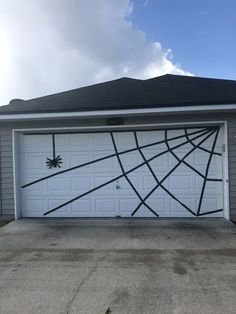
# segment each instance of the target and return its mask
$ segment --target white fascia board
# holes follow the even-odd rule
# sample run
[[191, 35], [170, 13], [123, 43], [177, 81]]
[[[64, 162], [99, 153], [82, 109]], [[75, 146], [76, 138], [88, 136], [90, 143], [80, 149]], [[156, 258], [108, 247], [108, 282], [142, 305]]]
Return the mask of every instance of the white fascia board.
[[54, 119], [77, 118], [101, 117], [114, 116], [134, 116], [146, 114], [147, 115], [156, 114], [161, 113], [159, 114], [170, 113], [196, 112], [213, 111], [219, 111], [236, 110], [236, 104], [227, 104], [223, 105], [209, 105], [189, 106], [169, 107], [157, 108], [153, 108], [116, 110], [103, 110], [93, 111], [71, 112], [44, 113], [17, 114], [0, 115], [0, 121], [22, 120], [26, 120], [39, 119], [37, 120], [46, 119]]

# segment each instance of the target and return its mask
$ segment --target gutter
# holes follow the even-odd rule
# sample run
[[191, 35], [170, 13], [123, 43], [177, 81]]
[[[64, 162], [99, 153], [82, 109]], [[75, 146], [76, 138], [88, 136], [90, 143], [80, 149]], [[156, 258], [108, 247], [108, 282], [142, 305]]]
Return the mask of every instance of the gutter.
[[101, 117], [122, 116], [122, 117], [127, 116], [133, 116], [158, 114], [179, 113], [190, 113], [199, 112], [223, 111], [236, 110], [236, 104], [225, 104], [223, 105], [211, 105], [189, 106], [170, 107], [160, 108], [133, 109], [109, 110], [83, 111], [84, 112], [68, 112], [46, 113], [38, 113], [16, 114], [0, 114], [0, 121], [26, 120], [37, 120], [54, 119], [77, 118]]

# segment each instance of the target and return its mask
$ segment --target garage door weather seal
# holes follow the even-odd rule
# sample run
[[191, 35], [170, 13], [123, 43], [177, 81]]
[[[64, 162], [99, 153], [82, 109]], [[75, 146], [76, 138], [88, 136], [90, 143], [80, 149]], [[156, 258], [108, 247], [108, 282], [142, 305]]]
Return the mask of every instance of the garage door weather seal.
[[[159, 187], [165, 191], [168, 195], [176, 201], [194, 216], [200, 216], [207, 215], [223, 211], [223, 209], [218, 209], [206, 212], [201, 212], [201, 209], [207, 181], [222, 181], [222, 179], [208, 178], [209, 171], [213, 155], [222, 155], [214, 150], [215, 148], [219, 133], [220, 127], [219, 125], [201, 128], [200, 130], [188, 133], [190, 128], [183, 128], [184, 134], [179, 136], [168, 138], [168, 131], [173, 130], [174, 129], [165, 129], [164, 132], [164, 140], [163, 140], [145, 145], [139, 145], [137, 134], [138, 131], [126, 131], [133, 133], [134, 139], [136, 144], [136, 148], [129, 149], [124, 151], [118, 152], [117, 145], [115, 140], [114, 133], [119, 133], [119, 131], [111, 131], [110, 134], [114, 150], [114, 153], [95, 160], [84, 163], [68, 169], [62, 170], [29, 183], [22, 186], [22, 188], [27, 188], [27, 187], [60, 174], [78, 169], [97, 162], [114, 157], [116, 157], [122, 173], [114, 178], [90, 190], [85, 192], [62, 204], [44, 213], [45, 216], [97, 190], [124, 177], [136, 195], [140, 202], [136, 208], [131, 212], [131, 216], [134, 216], [140, 208], [143, 205], [157, 217], [159, 216], [157, 212], [152, 209], [147, 203], [149, 198]], [[169, 191], [163, 184], [166, 179], [182, 164], [189, 168], [200, 176], [203, 180], [198, 207], [196, 212], [190, 208]], [[146, 165], [155, 181], [157, 183], [146, 196], [142, 197], [129, 178], [128, 175], [144, 165]], [[150, 162], [167, 153], [170, 153], [175, 158], [177, 162], [161, 180], [159, 180], [154, 170], [151, 166]], [[206, 169], [204, 174], [197, 170], [186, 161], [186, 158], [192, 154], [197, 149], [203, 150], [210, 155], [209, 156], [206, 164]], [[126, 171], [125, 170], [120, 156], [134, 151], [138, 151], [143, 161], [138, 165]], [[155, 155], [150, 158], [146, 158], [143, 149], [149, 147], [165, 143], [167, 149]], [[55, 134], [52, 133], [53, 153], [53, 159], [48, 161], [48, 167], [60, 167], [61, 161], [60, 156], [56, 157], [55, 148]], [[173, 151], [187, 144], [189, 144], [193, 147], [181, 158]], [[213, 143], [210, 150], [200, 146], [213, 135], [214, 137]], [[183, 139], [183, 142], [170, 148], [170, 142], [177, 139]], [[200, 142], [196, 145], [193, 141], [200, 138]], [[56, 158], [58, 164], [55, 166], [53, 163]], [[194, 135], [196, 135], [190, 139], [189, 137]], [[49, 161], [52, 162], [49, 166]]]

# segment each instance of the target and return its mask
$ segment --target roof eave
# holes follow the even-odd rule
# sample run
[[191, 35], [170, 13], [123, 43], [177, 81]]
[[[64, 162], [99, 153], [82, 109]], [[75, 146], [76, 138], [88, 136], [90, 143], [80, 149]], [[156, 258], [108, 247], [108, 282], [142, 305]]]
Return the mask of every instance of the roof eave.
[[207, 112], [211, 112], [232, 111], [236, 110], [236, 104], [228, 104], [214, 105], [210, 105], [186, 106], [171, 107], [151, 108], [130, 109], [108, 110], [81, 111], [69, 112], [58, 112], [44, 113], [40, 113], [6, 114], [0, 114], [0, 121], [6, 121], [29, 120], [57, 119], [87, 118], [91, 117], [92, 118], [116, 116], [137, 116], [141, 115], [166, 114], [173, 114], [171, 113], [180, 114], [184, 113]]

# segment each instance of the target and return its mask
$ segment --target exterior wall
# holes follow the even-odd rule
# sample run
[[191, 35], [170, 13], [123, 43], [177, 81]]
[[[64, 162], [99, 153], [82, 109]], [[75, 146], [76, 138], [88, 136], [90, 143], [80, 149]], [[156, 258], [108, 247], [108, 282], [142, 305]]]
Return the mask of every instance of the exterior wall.
[[11, 129], [7, 127], [0, 130], [0, 191], [1, 195], [0, 202], [0, 211], [1, 215], [0, 219], [6, 219], [11, 218], [13, 214], [14, 204], [13, 180], [13, 167], [12, 144], [12, 140]]
[[[0, 220], [9, 219], [14, 218], [14, 200], [13, 177], [13, 167], [12, 144], [12, 129], [38, 128], [63, 127], [96, 126], [102, 126], [106, 125], [106, 119], [77, 119], [76, 120], [56, 121], [42, 121], [28, 122], [2, 123], [0, 126], [0, 188], [1, 195], [0, 206]], [[164, 123], [193, 122], [216, 121], [222, 121], [227, 120], [228, 124], [228, 145], [229, 167], [230, 218], [232, 221], [236, 221], [236, 137], [236, 113], [220, 114], [213, 113], [205, 114], [195, 114], [188, 115], [186, 114], [176, 115], [164, 115], [133, 117], [126, 117], [124, 121], [127, 125], [132, 124]]]

